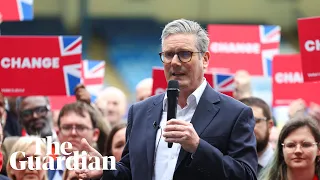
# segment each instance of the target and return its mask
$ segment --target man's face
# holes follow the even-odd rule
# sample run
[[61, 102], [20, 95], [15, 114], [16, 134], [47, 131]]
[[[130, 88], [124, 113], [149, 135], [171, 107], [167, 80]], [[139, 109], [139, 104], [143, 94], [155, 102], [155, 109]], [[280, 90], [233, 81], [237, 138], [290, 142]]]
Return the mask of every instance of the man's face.
[[152, 92], [152, 85], [148, 86], [144, 85], [146, 86], [139, 87], [136, 91], [137, 95], [136, 93], [136, 101], [138, 102], [143, 100], [146, 99], [151, 96]]
[[204, 71], [208, 65], [209, 57], [209, 52], [201, 53], [194, 53], [200, 51], [196, 47], [196, 43], [197, 43], [195, 35], [187, 34], [174, 34], [170, 35], [164, 39], [162, 47], [162, 51], [166, 54], [172, 54], [183, 51], [188, 52], [186, 51], [193, 52], [189, 62], [181, 62], [177, 55], [174, 55], [170, 63], [164, 63], [164, 70], [167, 81], [172, 80], [177, 80], [179, 83], [180, 89], [190, 90], [193, 91], [202, 83]]
[[257, 151], [258, 153], [264, 151], [267, 146], [269, 141], [270, 129], [272, 127], [272, 123], [270, 126], [270, 121], [272, 120], [267, 120], [265, 116], [264, 117], [262, 108], [254, 106], [252, 106], [253, 113], [256, 120], [256, 124], [254, 130], [257, 142]]
[[49, 109], [49, 105], [45, 97], [41, 96], [28, 96], [22, 100], [20, 107], [19, 117], [20, 117], [22, 124], [25, 128], [28, 134], [31, 135], [39, 135], [42, 137], [51, 136], [52, 134], [52, 126], [51, 128], [52, 120], [52, 115]]
[[87, 143], [92, 144], [98, 140], [99, 134], [99, 129], [93, 127], [88, 111], [84, 113], [84, 117], [74, 112], [68, 112], [60, 118], [60, 124], [58, 134], [59, 141], [62, 143], [65, 142], [69, 142], [71, 143], [73, 147], [73, 151], [79, 150], [80, 148], [79, 146], [82, 138], [84, 138], [89, 142]]
[[111, 93], [109, 95], [104, 98], [97, 101], [97, 105], [98, 107], [106, 118], [106, 120], [110, 122], [111, 124], [115, 124], [121, 120], [124, 115], [126, 110], [125, 103], [120, 96], [116, 93], [109, 92]]

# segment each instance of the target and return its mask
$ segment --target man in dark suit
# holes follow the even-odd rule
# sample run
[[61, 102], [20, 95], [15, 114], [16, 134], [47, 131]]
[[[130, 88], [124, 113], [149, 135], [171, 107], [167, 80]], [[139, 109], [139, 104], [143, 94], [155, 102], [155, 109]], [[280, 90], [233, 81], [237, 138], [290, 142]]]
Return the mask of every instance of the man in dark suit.
[[[184, 19], [180, 19], [167, 24], [162, 33], [162, 51], [160, 57], [164, 65], [166, 80], [178, 80], [180, 88], [180, 94], [178, 99], [177, 118], [167, 121], [167, 98], [166, 94], [157, 95], [135, 104], [130, 107], [128, 115], [127, 142], [121, 161], [115, 165], [117, 170], [111, 171], [89, 171], [81, 170], [77, 171], [80, 178], [85, 178], [122, 179], [145, 180], [167, 180], [176, 179], [181, 180], [206, 179], [211, 180], [215, 179], [220, 180], [228, 179], [237, 180], [255, 180], [257, 168], [256, 139], [253, 132], [255, 123], [251, 109], [243, 104], [212, 89], [205, 80], [204, 73], [208, 66], [210, 55], [208, 50], [209, 44], [209, 39], [206, 32], [198, 23]], [[93, 156], [102, 156], [93, 149], [84, 139], [82, 143], [82, 150], [88, 151]], [[172, 148], [167, 147], [168, 142], [174, 143]]]

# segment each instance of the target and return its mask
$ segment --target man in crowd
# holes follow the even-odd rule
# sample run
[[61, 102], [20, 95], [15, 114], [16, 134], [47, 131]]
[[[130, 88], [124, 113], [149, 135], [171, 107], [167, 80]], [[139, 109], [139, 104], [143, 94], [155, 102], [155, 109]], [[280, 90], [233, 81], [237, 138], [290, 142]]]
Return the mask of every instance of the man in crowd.
[[247, 71], [243, 70], [240, 70], [235, 73], [235, 89], [233, 95], [234, 98], [239, 100], [240, 99], [252, 96], [251, 81], [251, 77], [249, 73]]
[[95, 104], [97, 107], [102, 113], [105, 118], [106, 121], [110, 122], [111, 126], [112, 126], [123, 120], [127, 110], [127, 102], [126, 95], [120, 89], [111, 86], [106, 88], [98, 94]]
[[[96, 143], [98, 139], [100, 131], [97, 127], [98, 118], [101, 118], [94, 108], [86, 103], [78, 101], [74, 103], [66, 105], [62, 108], [58, 117], [58, 138], [60, 143], [69, 142], [72, 144], [72, 151], [79, 151], [80, 139], [85, 138], [91, 145]], [[62, 179], [63, 171], [55, 170], [49, 170], [48, 173], [49, 180], [58, 180]]]
[[[176, 119], [167, 120], [168, 102], [166, 93], [157, 95], [135, 104], [130, 107], [128, 115], [127, 142], [121, 161], [116, 164], [116, 170], [110, 171], [99, 171], [77, 170], [78, 178], [129, 179], [137, 180], [168, 179], [180, 179], [189, 180], [194, 179], [245, 180], [255, 180], [257, 168], [256, 139], [254, 133], [255, 122], [251, 108], [227, 96], [215, 91], [207, 82], [204, 77], [204, 73], [209, 64], [210, 54], [208, 50], [209, 40], [207, 33], [198, 23], [184, 19], [180, 19], [169, 23], [165, 27], [162, 34], [162, 50], [160, 57], [164, 65], [164, 70], [167, 81], [177, 80], [180, 87], [180, 94], [178, 99], [177, 114]], [[91, 156], [102, 156], [83, 139], [81, 143], [81, 149], [89, 152]], [[168, 149], [168, 143], [173, 143], [172, 147]]]
[[273, 127], [274, 126], [272, 118], [270, 109], [266, 102], [259, 98], [255, 97], [247, 97], [249, 98], [244, 98], [240, 100], [242, 102], [252, 108], [254, 117], [256, 122], [254, 130], [257, 142], [257, 147], [256, 145], [258, 156], [258, 173], [259, 173], [261, 169], [265, 167], [272, 158], [274, 153], [272, 146], [269, 143], [270, 134]]
[[151, 96], [152, 92], [153, 80], [152, 78], [147, 78], [142, 80], [137, 84], [136, 89], [136, 102], [142, 101], [143, 100]]
[[27, 135], [36, 135], [40, 136], [44, 138], [48, 136], [52, 136], [52, 137], [55, 142], [57, 139], [55, 130], [53, 128], [52, 112], [51, 112], [49, 99], [45, 96], [27, 96], [25, 97], [21, 97], [17, 98], [17, 102], [16, 104], [19, 121], [24, 129], [26, 131]]

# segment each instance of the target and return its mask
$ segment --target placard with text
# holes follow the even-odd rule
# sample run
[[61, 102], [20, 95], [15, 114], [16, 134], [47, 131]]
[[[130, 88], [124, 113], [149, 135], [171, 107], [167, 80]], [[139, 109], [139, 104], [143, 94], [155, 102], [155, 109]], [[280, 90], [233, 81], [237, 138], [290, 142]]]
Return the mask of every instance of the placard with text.
[[0, 14], [2, 21], [28, 21], [33, 20], [34, 16], [34, 10], [33, 5], [34, 1], [32, 0], [0, 0]]

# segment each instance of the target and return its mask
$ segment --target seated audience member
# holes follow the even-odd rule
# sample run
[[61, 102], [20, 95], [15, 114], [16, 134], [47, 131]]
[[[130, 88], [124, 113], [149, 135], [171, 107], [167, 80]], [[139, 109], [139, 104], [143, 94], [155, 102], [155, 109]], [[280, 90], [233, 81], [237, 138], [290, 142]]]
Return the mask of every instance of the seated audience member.
[[105, 155], [108, 156], [115, 156], [116, 161], [119, 162], [121, 158], [124, 147], [126, 143], [126, 124], [124, 123], [119, 123], [114, 126], [111, 131], [108, 139], [106, 143], [106, 150]]
[[318, 127], [318, 123], [310, 117], [304, 116], [296, 116], [286, 123], [282, 129], [280, 133], [274, 157], [272, 161], [262, 172], [260, 178], [262, 180], [318, 180], [320, 176], [319, 171], [320, 166], [319, 161], [320, 150], [319, 148], [320, 136], [320, 132]]
[[151, 96], [152, 92], [153, 80], [152, 78], [147, 78], [142, 80], [137, 84], [136, 89], [136, 102], [142, 101], [143, 100]]
[[265, 101], [259, 98], [255, 97], [249, 97], [245, 98], [239, 100], [251, 108], [252, 108], [253, 112], [254, 118], [256, 121], [255, 128], [254, 126], [254, 131], [256, 138], [256, 143], [257, 141], [256, 147], [258, 155], [258, 174], [260, 173], [261, 169], [265, 167], [269, 162], [273, 156], [274, 152], [270, 144], [269, 143], [270, 133], [272, 128], [274, 127], [270, 108], [269, 107]]
[[295, 116], [305, 115], [306, 111], [307, 113], [307, 109], [306, 102], [302, 99], [298, 99], [293, 101], [289, 104], [288, 111], [288, 115], [290, 120], [291, 119]]
[[235, 89], [233, 93], [233, 96], [234, 98], [239, 100], [240, 99], [252, 96], [251, 81], [251, 77], [249, 73], [247, 71], [243, 70], [240, 70], [236, 72], [235, 75], [234, 80], [235, 78]]
[[[17, 168], [21, 168], [22, 167], [20, 163], [18, 162], [22, 161], [26, 161], [28, 156], [28, 158], [32, 156], [34, 162], [33, 166], [36, 167], [35, 162], [35, 157], [41, 157], [41, 161], [46, 155], [46, 145], [43, 143], [40, 144], [41, 150], [41, 155], [35, 155], [36, 151], [36, 142], [39, 141], [39, 137], [30, 136], [26, 136], [24, 137], [20, 137], [18, 141], [14, 144], [11, 150], [9, 158], [10, 158], [13, 153], [21, 151], [21, 152], [25, 152], [25, 156], [21, 153], [17, 154], [16, 162]], [[38, 179], [36, 180], [47, 180], [47, 170], [42, 169], [38, 170], [32, 170], [28, 168], [28, 164], [26, 164], [26, 169], [24, 170], [15, 170], [15, 169], [11, 167], [10, 162], [9, 160], [6, 167], [7, 169], [7, 173], [9, 178], [13, 180]], [[41, 139], [40, 142], [42, 142]]]
[[102, 113], [105, 118], [105, 120], [110, 122], [111, 126], [112, 126], [122, 121], [126, 114], [127, 108], [127, 100], [125, 94], [119, 89], [115, 87], [108, 87], [101, 91], [97, 98], [95, 103], [97, 107]]
[[[60, 143], [69, 142], [72, 144], [72, 151], [78, 151], [80, 148], [80, 142], [83, 137], [92, 145], [96, 143], [99, 136], [100, 131], [97, 127], [97, 118], [101, 118], [95, 109], [91, 106], [83, 102], [78, 101], [74, 103], [67, 104], [62, 108], [58, 117], [58, 125], [59, 129], [57, 134], [59, 139]], [[55, 170], [49, 170], [48, 172], [49, 180], [55, 180], [62, 179], [63, 171]], [[61, 167], [65, 167], [62, 163]]]

